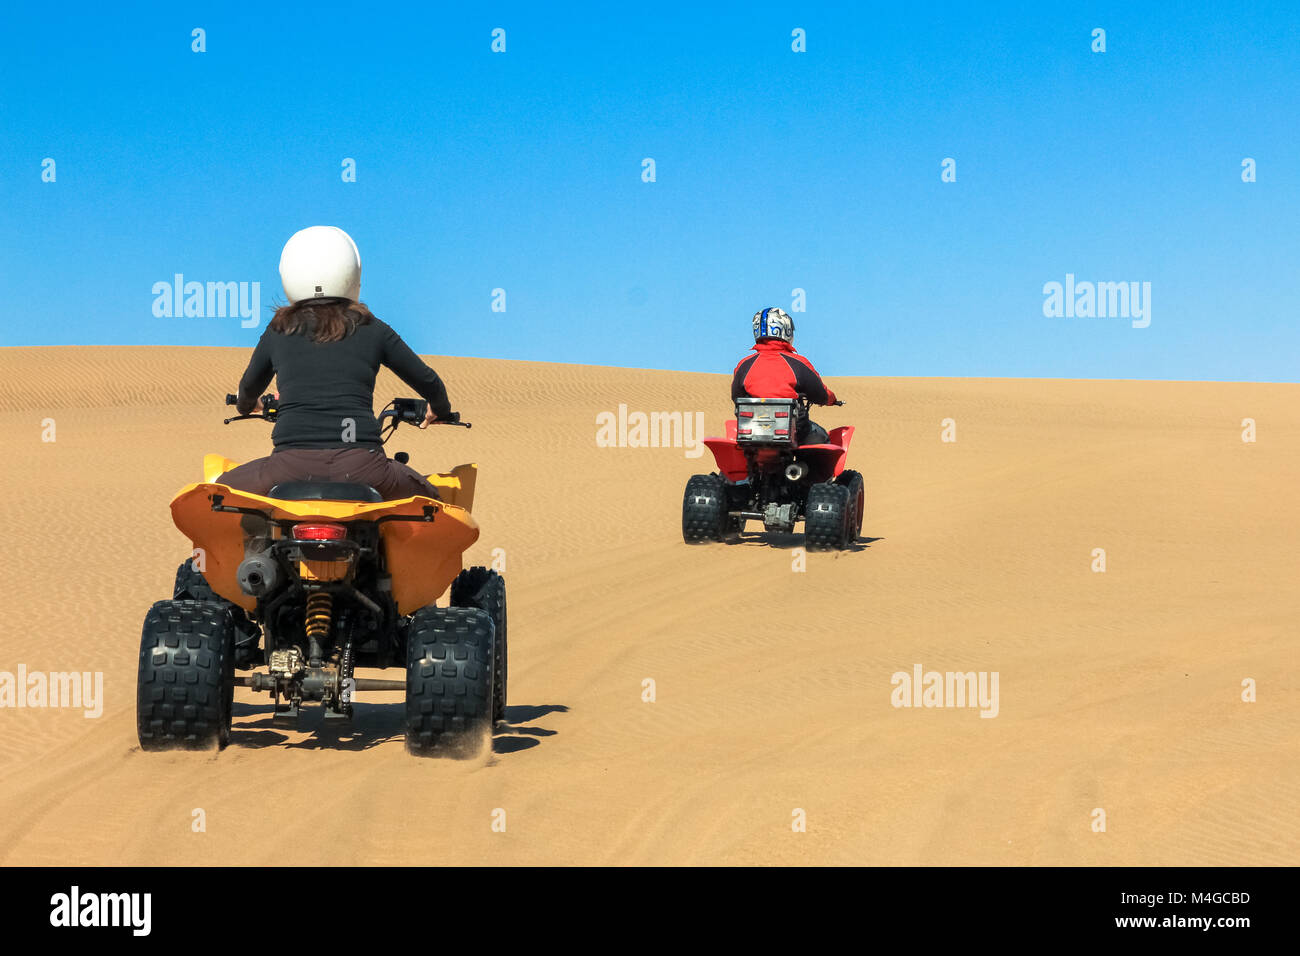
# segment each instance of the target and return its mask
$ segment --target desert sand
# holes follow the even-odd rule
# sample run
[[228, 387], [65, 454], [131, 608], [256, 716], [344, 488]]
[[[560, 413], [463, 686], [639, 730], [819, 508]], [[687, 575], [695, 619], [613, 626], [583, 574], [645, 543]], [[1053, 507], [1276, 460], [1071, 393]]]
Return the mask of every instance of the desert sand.
[[[1300, 559], [1300, 385], [1104, 381], [830, 378], [846, 407], [820, 411], [821, 424], [858, 426], [850, 460], [867, 481], [863, 539], [847, 553], [798, 555], [802, 534], [688, 548], [680, 541], [680, 499], [687, 476], [713, 468], [680, 448], [598, 447], [596, 415], [617, 410], [702, 412], [710, 435], [728, 418], [727, 376], [432, 357], [472, 429], [401, 430], [390, 444], [428, 472], [475, 460], [481, 467], [475, 512], [483, 530], [466, 563], [504, 557], [511, 612], [509, 722], [479, 761], [412, 758], [402, 746], [400, 694], [362, 696], [352, 734], [319, 730], [314, 710], [297, 732], [270, 726], [268, 697], [238, 690], [232, 743], [224, 752], [144, 754], [135, 741], [134, 702], [140, 623], [151, 602], [165, 598], [190, 545], [171, 524], [166, 504], [212, 451], [242, 460], [269, 452], [269, 425], [221, 425], [246, 349], [104, 348], [0, 349], [0, 577], [0, 670], [103, 672], [103, 716], [65, 709], [0, 709], [0, 862], [7, 864], [1295, 864], [1300, 861], [1300, 690], [1296, 648]], [[924, 670], [998, 672], [999, 709], [893, 707], [892, 674]], [[378, 402], [411, 391], [384, 372]], [[942, 420], [955, 420], [957, 441], [941, 442]], [[1257, 441], [1242, 442], [1245, 418], [1256, 421]], [[54, 419], [56, 441], [42, 442], [43, 420]]]

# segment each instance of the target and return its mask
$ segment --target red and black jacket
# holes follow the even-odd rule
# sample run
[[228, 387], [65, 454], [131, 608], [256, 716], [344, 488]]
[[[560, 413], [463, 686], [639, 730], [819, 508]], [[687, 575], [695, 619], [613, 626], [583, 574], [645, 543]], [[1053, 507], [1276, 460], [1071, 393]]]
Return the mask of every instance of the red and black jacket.
[[753, 348], [754, 354], [748, 356], [737, 365], [733, 377], [732, 398], [750, 397], [757, 398], [793, 398], [800, 394], [806, 395], [813, 404], [830, 405], [835, 403], [836, 396], [824, 383], [810, 361], [795, 351], [792, 345], [776, 338], [758, 342]]

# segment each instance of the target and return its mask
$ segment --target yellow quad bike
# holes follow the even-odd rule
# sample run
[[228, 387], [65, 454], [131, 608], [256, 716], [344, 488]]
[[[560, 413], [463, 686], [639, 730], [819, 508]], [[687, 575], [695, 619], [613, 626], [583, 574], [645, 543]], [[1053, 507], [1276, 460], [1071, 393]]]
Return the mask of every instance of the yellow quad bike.
[[[406, 747], [412, 754], [464, 756], [477, 751], [506, 707], [507, 629], [505, 581], [496, 571], [481, 567], [462, 568], [462, 553], [478, 539], [479, 529], [471, 514], [477, 469], [472, 463], [429, 477], [441, 500], [420, 496], [384, 501], [372, 487], [353, 483], [298, 481], [278, 485], [262, 496], [221, 485], [216, 479], [238, 463], [210, 453], [204, 459], [204, 481], [184, 486], [170, 503], [174, 523], [192, 542], [196, 553], [178, 569], [173, 598], [155, 603], [145, 616], [139, 661], [136, 729], [143, 750], [222, 748], [229, 741], [234, 686], [245, 686], [273, 697], [275, 724], [295, 725], [303, 702], [319, 702], [326, 722], [350, 720], [356, 692], [404, 690]], [[391, 421], [385, 441], [401, 422], [420, 423], [428, 405], [419, 399], [395, 399], [378, 418]], [[387, 668], [405, 667], [402, 681], [355, 677], [357, 667]], [[276, 398], [263, 397], [264, 414], [229, 418], [276, 420]], [[450, 585], [449, 607], [434, 605]], [[444, 424], [467, 426], [456, 414]]]

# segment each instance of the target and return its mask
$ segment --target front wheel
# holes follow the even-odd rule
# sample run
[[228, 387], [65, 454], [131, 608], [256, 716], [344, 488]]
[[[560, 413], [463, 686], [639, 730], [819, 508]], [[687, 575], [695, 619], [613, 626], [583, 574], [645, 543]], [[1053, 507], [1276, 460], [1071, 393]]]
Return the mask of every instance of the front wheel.
[[439, 608], [430, 604], [413, 614], [407, 634], [406, 742], [409, 753], [425, 756], [444, 755], [456, 757], [473, 757], [490, 736], [492, 727], [494, 623], [490, 614], [479, 608]]
[[837, 477], [836, 482], [847, 489], [849, 497], [849, 511], [846, 515], [846, 540], [844, 546], [853, 544], [860, 538], [865, 506], [865, 496], [864, 483], [861, 475], [854, 471], [846, 470]]
[[692, 476], [687, 482], [682, 505], [682, 531], [684, 542], [691, 544], [722, 540], [728, 530], [728, 520], [725, 485], [721, 477], [715, 474]]
[[235, 625], [228, 610], [217, 604], [193, 600], [157, 601], [146, 615], [142, 633], [137, 686], [137, 727], [139, 743], [144, 751], [223, 748], [229, 741], [233, 701]]
[[193, 558], [188, 558], [178, 567], [175, 579], [173, 598], [219, 603], [223, 601], [212, 589], [201, 572], [196, 569], [193, 564]]
[[493, 662], [493, 722], [504, 721], [507, 695], [508, 657], [506, 585], [503, 576], [494, 570], [479, 566], [462, 570], [451, 586], [450, 606], [478, 608], [488, 612], [494, 623]]

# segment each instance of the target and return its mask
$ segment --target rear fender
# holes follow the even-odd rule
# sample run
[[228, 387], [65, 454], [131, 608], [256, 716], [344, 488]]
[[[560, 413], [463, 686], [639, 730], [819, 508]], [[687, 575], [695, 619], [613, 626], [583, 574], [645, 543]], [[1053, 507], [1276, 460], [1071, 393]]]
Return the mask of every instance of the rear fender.
[[203, 461], [203, 481], [209, 483], [215, 483], [221, 475], [237, 467], [239, 463], [221, 455], [209, 453], [205, 455]]
[[744, 453], [736, 442], [737, 425], [735, 419], [726, 420], [726, 438], [711, 437], [703, 440], [713, 455], [720, 470], [727, 479], [734, 482], [745, 480], [748, 476], [748, 463]]
[[798, 451], [798, 458], [808, 463], [814, 482], [824, 482], [840, 474], [844, 469], [846, 458], [846, 451], [842, 446], [832, 444], [802, 445]]
[[477, 465], [472, 463], [455, 466], [450, 473], [431, 474], [426, 477], [438, 490], [442, 500], [468, 511], [472, 511], [477, 475]]
[[854, 426], [840, 426], [829, 431], [827, 443], [800, 446], [798, 456], [809, 465], [814, 482], [823, 482], [838, 476], [844, 471], [847, 455], [855, 430]]
[[[443, 501], [457, 506], [467, 511], [472, 511], [477, 474], [477, 466], [474, 462], [455, 466], [450, 473], [438, 473], [425, 476], [427, 480], [437, 488]], [[202, 472], [204, 483], [215, 484], [221, 475], [237, 467], [240, 463], [219, 454], [212, 453], [204, 455]]]
[[[244, 557], [244, 538], [240, 514], [212, 511], [212, 495], [222, 495], [224, 505], [260, 510], [275, 520], [373, 521], [386, 515], [422, 516], [427, 505], [436, 508], [433, 522], [387, 521], [379, 526], [392, 579], [392, 595], [400, 614], [408, 614], [437, 600], [462, 568], [462, 553], [476, 541], [480, 531], [470, 512], [459, 504], [420, 496], [384, 502], [292, 501], [268, 498], [210, 482], [187, 485], [171, 501], [174, 524], [202, 554], [204, 577], [217, 594], [250, 612], [256, 610], [256, 599], [243, 593], [237, 584], [237, 570]], [[463, 486], [453, 489], [458, 495], [466, 491]]]
[[828, 444], [837, 445], [842, 448], [847, 452], [850, 446], [855, 430], [855, 426], [842, 426], [832, 429], [829, 433]]

